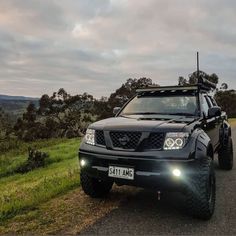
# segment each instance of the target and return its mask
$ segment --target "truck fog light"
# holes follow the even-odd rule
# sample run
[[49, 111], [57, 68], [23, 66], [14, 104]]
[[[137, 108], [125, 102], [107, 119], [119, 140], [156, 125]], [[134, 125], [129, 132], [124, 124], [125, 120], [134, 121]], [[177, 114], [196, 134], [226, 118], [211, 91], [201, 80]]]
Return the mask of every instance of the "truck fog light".
[[173, 175], [177, 177], [180, 177], [181, 175], [181, 171], [178, 169], [174, 169], [172, 172]]
[[86, 162], [83, 158], [80, 162], [81, 167], [84, 167], [86, 164]]

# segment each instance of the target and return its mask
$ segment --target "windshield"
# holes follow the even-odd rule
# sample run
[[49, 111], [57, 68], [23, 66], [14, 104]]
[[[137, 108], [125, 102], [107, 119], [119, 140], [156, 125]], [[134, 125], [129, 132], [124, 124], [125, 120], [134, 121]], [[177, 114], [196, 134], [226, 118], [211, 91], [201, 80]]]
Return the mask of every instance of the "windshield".
[[197, 107], [197, 99], [195, 95], [173, 95], [169, 96], [137, 96], [131, 100], [123, 110], [122, 109], [121, 115], [133, 115], [137, 114], [144, 115], [161, 114], [166, 115], [179, 115], [192, 116], [196, 116], [198, 111]]

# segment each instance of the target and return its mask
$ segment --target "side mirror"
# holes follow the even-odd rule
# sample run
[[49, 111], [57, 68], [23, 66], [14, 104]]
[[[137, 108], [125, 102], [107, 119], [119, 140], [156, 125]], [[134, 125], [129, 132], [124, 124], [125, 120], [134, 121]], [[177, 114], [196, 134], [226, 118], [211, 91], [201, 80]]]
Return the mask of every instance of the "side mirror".
[[210, 118], [218, 116], [222, 115], [221, 114], [221, 108], [217, 106], [216, 106], [209, 108], [208, 113], [208, 115], [209, 119]]
[[121, 107], [117, 107], [113, 108], [113, 114], [115, 115], [120, 111]]

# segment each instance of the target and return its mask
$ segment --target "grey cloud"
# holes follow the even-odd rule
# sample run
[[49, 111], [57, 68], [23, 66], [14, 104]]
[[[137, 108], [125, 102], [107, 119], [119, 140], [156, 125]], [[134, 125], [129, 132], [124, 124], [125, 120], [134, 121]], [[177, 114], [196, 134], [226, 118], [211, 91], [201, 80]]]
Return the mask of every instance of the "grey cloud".
[[88, 91], [98, 97], [102, 95], [108, 95], [129, 77], [150, 77], [156, 82], [162, 84], [176, 84], [179, 75], [186, 76], [195, 69], [195, 54], [198, 49], [201, 54], [201, 68], [210, 73], [216, 73], [233, 88], [236, 88], [235, 76], [236, 49], [234, 45], [236, 40], [235, 19], [236, 2], [231, 0], [226, 1], [214, 0], [207, 1], [185, 0], [178, 1], [154, 0], [102, 0], [81, 1], [65, 0], [60, 1], [12, 0], [6, 0], [0, 2], [0, 66], [0, 93], [12, 93], [20, 95], [39, 96], [45, 92], [50, 93], [62, 87], [72, 93]]
[[27, 17], [28, 22], [33, 24], [36, 23], [39, 25], [41, 25], [45, 24], [45, 26], [60, 26], [64, 24], [63, 17], [63, 9], [56, 3], [59, 1], [35, 0], [4, 0], [0, 3], [4, 5], [2, 9], [4, 9], [10, 12], [18, 12], [17, 16], [20, 16], [19, 20], [24, 19], [24, 16]]

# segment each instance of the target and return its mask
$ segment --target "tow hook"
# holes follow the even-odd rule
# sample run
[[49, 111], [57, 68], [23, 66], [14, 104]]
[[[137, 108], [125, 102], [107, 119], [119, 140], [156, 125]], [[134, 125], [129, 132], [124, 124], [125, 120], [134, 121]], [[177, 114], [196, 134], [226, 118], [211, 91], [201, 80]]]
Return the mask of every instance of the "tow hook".
[[161, 191], [157, 191], [158, 199], [159, 202], [161, 199]]

